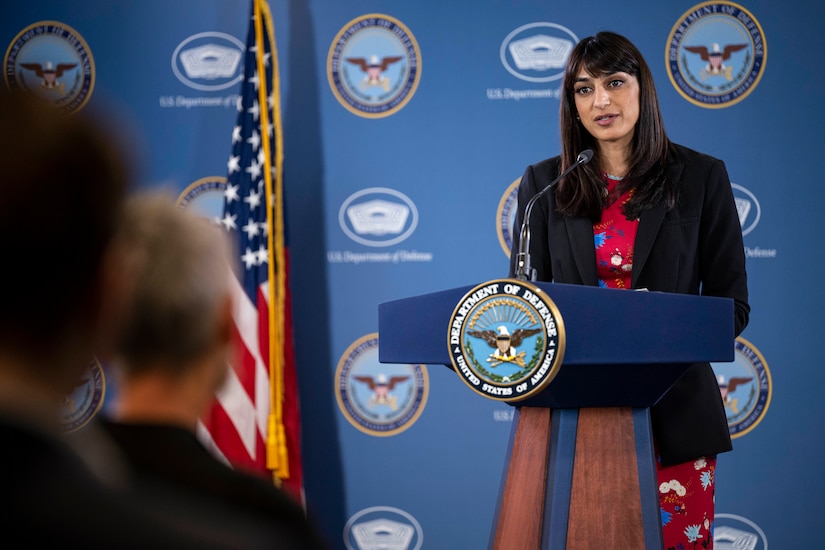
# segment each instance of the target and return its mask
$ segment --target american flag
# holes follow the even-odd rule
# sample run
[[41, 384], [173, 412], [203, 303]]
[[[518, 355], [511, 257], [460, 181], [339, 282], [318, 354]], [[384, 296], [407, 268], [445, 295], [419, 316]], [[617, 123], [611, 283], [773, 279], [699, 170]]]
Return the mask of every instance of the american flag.
[[237, 106], [237, 121], [232, 134], [232, 149], [227, 165], [227, 185], [224, 194], [224, 211], [220, 222], [233, 239], [240, 259], [238, 277], [233, 280], [235, 300], [234, 323], [236, 346], [227, 383], [219, 393], [210, 414], [203, 419], [200, 434], [211, 448], [233, 466], [270, 476], [302, 502], [302, 471], [300, 459], [300, 420], [292, 340], [291, 305], [288, 289], [288, 259], [284, 235], [282, 169], [282, 140], [278, 68], [271, 13], [265, 0], [253, 0], [244, 64], [244, 78]]

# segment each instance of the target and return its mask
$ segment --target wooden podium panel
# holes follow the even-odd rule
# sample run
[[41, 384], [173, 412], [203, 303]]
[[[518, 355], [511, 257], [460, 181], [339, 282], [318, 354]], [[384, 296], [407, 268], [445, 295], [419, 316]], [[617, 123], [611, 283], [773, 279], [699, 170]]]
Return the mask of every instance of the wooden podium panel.
[[513, 548], [539, 548], [542, 534], [548, 457], [550, 449], [551, 413], [550, 409], [526, 407], [520, 410], [515, 436], [510, 458], [494, 536], [493, 546], [494, 550], [507, 550]]
[[520, 407], [516, 411], [510, 449], [489, 544], [491, 550], [547, 549], [596, 550], [611, 548], [656, 549], [662, 546], [656, 475], [648, 410], [622, 407], [553, 410], [537, 407]]
[[580, 409], [579, 414], [568, 523], [567, 549], [645, 548], [638, 470], [632, 412], [630, 408]]

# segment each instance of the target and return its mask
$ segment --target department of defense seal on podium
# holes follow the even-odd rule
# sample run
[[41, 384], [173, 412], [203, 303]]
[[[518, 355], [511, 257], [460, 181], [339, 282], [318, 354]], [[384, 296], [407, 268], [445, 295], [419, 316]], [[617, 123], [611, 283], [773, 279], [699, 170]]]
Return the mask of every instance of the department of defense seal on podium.
[[552, 381], [561, 367], [566, 343], [564, 324], [556, 305], [545, 292], [533, 284], [514, 279], [502, 279], [485, 282], [471, 289], [458, 303], [450, 319], [447, 337], [453, 368], [463, 381], [478, 393], [492, 399], [502, 401], [519, 401], [540, 392]]

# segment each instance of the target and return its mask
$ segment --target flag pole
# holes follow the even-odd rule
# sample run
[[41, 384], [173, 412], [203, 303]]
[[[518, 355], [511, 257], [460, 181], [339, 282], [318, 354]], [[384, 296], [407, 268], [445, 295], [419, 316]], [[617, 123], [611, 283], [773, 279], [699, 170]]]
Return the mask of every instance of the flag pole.
[[[281, 131], [278, 64], [270, 13], [264, 0], [253, 0], [255, 17], [256, 57], [259, 80], [258, 92], [262, 133], [267, 134], [262, 141], [264, 156], [263, 173], [266, 191], [268, 248], [275, 261], [268, 261], [268, 280], [270, 303], [268, 310], [270, 332], [269, 351], [270, 373], [270, 412], [268, 416], [267, 439], [267, 467], [272, 470], [276, 482], [289, 477], [288, 453], [283, 418], [284, 325], [285, 275], [283, 240], [283, 206], [280, 200], [273, 200], [273, 196], [282, 198], [282, 167], [283, 151]], [[275, 161], [274, 165], [275, 185], [274, 194], [272, 180], [273, 172], [271, 144], [269, 133], [269, 90], [263, 56], [263, 24], [267, 24], [267, 34], [271, 43], [273, 121], [272, 126], [275, 133]], [[276, 262], [280, 269], [275, 270]]]

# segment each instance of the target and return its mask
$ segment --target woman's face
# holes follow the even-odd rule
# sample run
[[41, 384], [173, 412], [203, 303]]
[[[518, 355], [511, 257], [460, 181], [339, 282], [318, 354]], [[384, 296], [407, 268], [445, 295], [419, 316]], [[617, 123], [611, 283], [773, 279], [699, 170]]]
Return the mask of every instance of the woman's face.
[[595, 77], [581, 69], [573, 86], [576, 109], [582, 125], [598, 142], [600, 146], [610, 143], [629, 147], [639, 118], [640, 104], [640, 95], [638, 79], [627, 73], [619, 72], [604, 76]]

